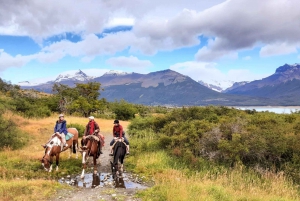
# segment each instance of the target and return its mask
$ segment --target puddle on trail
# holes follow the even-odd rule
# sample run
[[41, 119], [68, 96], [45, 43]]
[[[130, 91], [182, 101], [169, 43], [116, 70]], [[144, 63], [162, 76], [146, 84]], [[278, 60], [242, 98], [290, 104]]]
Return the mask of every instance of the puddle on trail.
[[72, 186], [88, 188], [92, 188], [107, 187], [116, 188], [137, 189], [144, 189], [148, 187], [144, 185], [143, 185], [141, 180], [137, 177], [132, 176], [125, 173], [122, 174], [122, 177], [120, 177], [113, 179], [112, 174], [108, 173], [97, 173], [99, 174], [87, 173], [89, 174], [85, 174], [84, 180], [80, 178], [80, 175], [74, 176], [68, 176], [65, 178], [58, 179], [60, 183], [64, 183]]

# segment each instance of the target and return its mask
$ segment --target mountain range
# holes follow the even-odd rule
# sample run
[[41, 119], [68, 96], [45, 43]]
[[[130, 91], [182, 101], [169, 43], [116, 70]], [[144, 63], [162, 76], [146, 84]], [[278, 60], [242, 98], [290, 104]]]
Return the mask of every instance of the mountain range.
[[77, 83], [100, 82], [105, 91], [101, 91], [101, 97], [105, 98], [110, 101], [123, 99], [129, 102], [150, 105], [171, 105], [175, 106], [190, 105], [230, 105], [234, 106], [245, 105], [300, 105], [300, 103], [296, 97], [300, 96], [300, 64], [290, 65], [286, 64], [276, 69], [275, 74], [261, 80], [256, 80], [252, 82], [241, 82], [235, 83], [232, 81], [226, 81], [229, 88], [225, 89], [218, 84], [214, 85], [209, 85], [201, 81], [197, 82], [187, 76], [171, 70], [166, 70], [154, 72], [148, 74], [130, 73], [114, 71], [110, 71], [99, 77], [93, 77], [86, 75], [83, 71], [79, 70], [74, 74], [61, 74], [55, 80], [44, 83], [36, 84], [32, 84], [26, 81], [18, 84], [24, 89], [33, 89], [44, 92], [51, 93], [52, 87], [55, 83], [65, 84], [72, 87]]

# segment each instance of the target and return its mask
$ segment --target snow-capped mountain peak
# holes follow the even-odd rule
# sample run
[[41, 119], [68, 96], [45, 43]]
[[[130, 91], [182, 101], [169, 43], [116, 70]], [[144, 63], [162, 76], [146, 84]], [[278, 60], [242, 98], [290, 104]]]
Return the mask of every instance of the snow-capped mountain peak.
[[221, 92], [228, 88], [232, 86], [235, 82], [230, 80], [214, 80], [204, 81], [200, 80], [199, 82], [198, 80], [198, 83], [206, 87], [218, 92]]
[[129, 73], [115, 70], [111, 70], [107, 72], [103, 75], [110, 75], [119, 76], [131, 74], [133, 73]]
[[87, 76], [83, 71], [79, 70], [74, 73], [75, 72], [66, 72], [61, 74], [56, 78], [54, 82], [59, 82], [72, 80], [73, 81], [87, 81], [91, 79], [92, 77]]

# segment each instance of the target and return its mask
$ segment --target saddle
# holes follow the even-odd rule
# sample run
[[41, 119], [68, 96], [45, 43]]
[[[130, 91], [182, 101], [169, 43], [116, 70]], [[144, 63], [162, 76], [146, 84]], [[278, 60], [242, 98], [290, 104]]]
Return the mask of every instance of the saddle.
[[85, 138], [90, 139], [92, 138], [98, 142], [100, 141], [99, 137], [98, 137], [95, 135], [90, 135]]
[[[115, 146], [119, 139], [114, 139], [114, 145], [113, 143], [112, 148], [113, 150]], [[123, 143], [126, 147], [127, 145], [124, 140], [121, 140], [122, 144]]]

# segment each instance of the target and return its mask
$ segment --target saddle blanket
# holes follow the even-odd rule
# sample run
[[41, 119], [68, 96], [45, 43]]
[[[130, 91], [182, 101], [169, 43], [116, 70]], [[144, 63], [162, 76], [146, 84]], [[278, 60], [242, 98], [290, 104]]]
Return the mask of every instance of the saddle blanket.
[[66, 141], [67, 141], [74, 136], [74, 135], [68, 132], [65, 136]]

